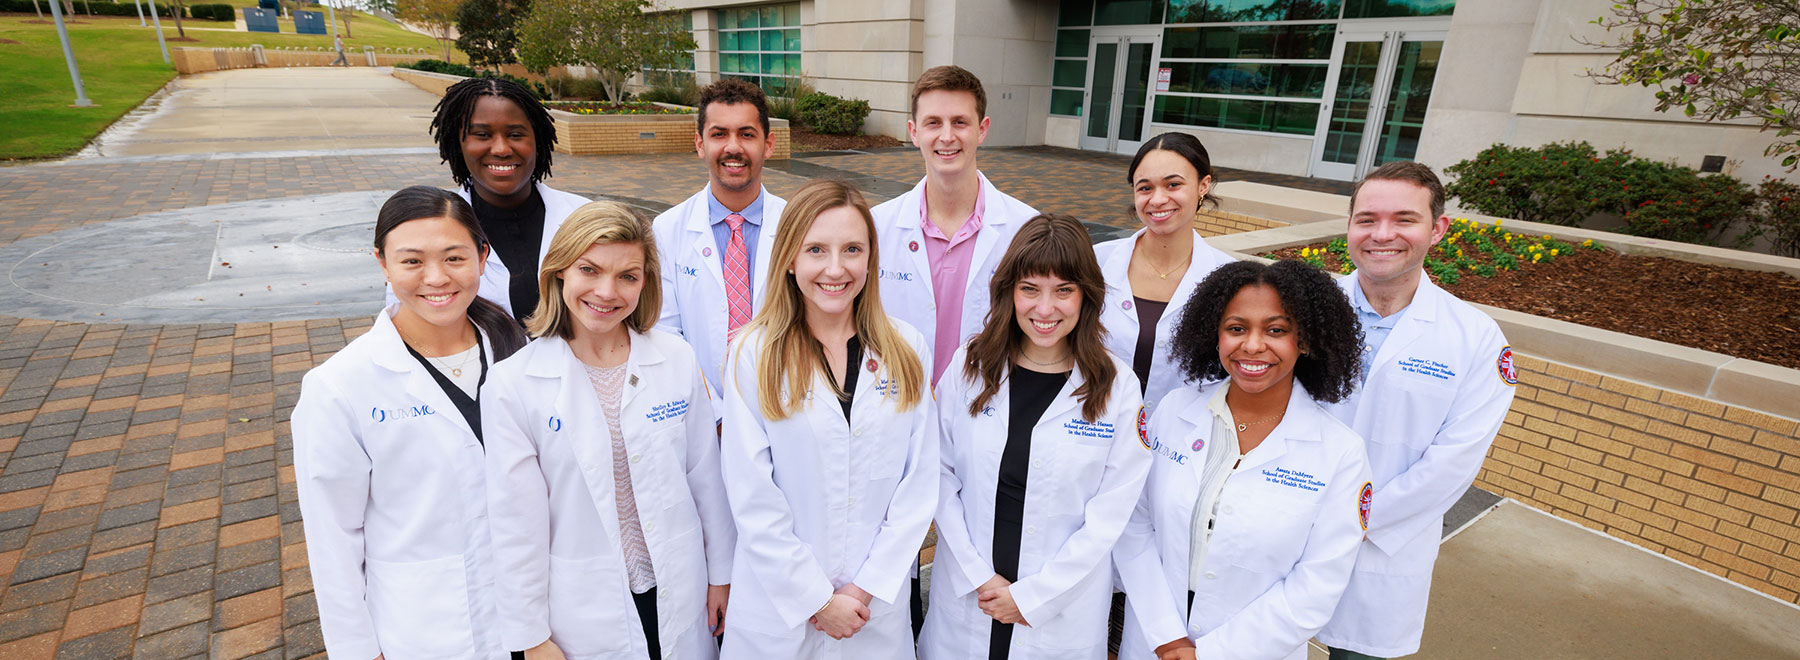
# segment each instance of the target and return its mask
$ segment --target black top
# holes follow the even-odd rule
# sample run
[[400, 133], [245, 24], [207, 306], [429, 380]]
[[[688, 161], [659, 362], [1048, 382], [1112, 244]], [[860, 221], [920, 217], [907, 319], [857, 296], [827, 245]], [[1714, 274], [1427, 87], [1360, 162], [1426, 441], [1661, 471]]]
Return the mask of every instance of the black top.
[[508, 288], [509, 299], [514, 317], [522, 323], [534, 311], [538, 301], [538, 261], [543, 238], [545, 221], [545, 202], [534, 184], [530, 197], [525, 203], [510, 209], [503, 209], [487, 204], [476, 191], [470, 189], [472, 207], [481, 226], [491, 244], [491, 248], [505, 266], [510, 276]]
[[[862, 368], [862, 346], [858, 337], [853, 334], [846, 343], [846, 375], [844, 383], [839, 387], [842, 391], [839, 397], [839, 401], [846, 421], [850, 421], [853, 400], [859, 376], [859, 372]], [[821, 350], [821, 364], [826, 365], [827, 377], [833, 385], [838, 385], [836, 374], [830, 372], [829, 363], [824, 357]]]
[[1147, 390], [1149, 372], [1156, 345], [1155, 336], [1157, 326], [1169, 303], [1165, 301], [1156, 301], [1134, 296], [1135, 305], [1139, 323], [1139, 331], [1132, 363], [1132, 367], [1140, 383], [1140, 395], [1144, 394]]
[[476, 398], [471, 398], [454, 382], [444, 375], [425, 357], [410, 346], [403, 343], [409, 352], [426, 370], [456, 407], [479, 442], [485, 446], [482, 434], [481, 412], [479, 402], [480, 387], [485, 383], [485, 378], [488, 371], [488, 361], [485, 348], [478, 331], [477, 338], [478, 359], [481, 370], [476, 389]]
[[[1007, 437], [998, 472], [992, 557], [995, 572], [1011, 582], [1018, 581], [1018, 568], [1033, 428], [1068, 381], [1071, 372], [1042, 373], [1014, 365], [1010, 371]], [[989, 660], [1004, 660], [1009, 657], [1012, 625], [994, 622], [991, 628]]]

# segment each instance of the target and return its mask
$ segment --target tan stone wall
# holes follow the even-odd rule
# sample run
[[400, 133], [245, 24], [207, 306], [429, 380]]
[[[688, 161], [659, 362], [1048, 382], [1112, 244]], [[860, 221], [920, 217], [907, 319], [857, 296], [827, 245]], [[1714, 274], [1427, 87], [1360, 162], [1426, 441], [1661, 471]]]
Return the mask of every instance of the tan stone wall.
[[[555, 122], [558, 140], [555, 148], [557, 152], [581, 155], [599, 155], [637, 153], [678, 153], [693, 151], [696, 128], [690, 118], [684, 121], [597, 122], [585, 123], [566, 122], [558, 118]], [[787, 159], [790, 155], [790, 129], [785, 126], [775, 126], [770, 130], [775, 139], [775, 150], [768, 156], [772, 159]]]
[[440, 97], [446, 93], [448, 87], [460, 81], [460, 77], [416, 71], [409, 69], [397, 68], [392, 71], [393, 76]]
[[1208, 237], [1289, 226], [1289, 223], [1202, 207], [1197, 213], [1194, 224], [1196, 230], [1204, 237]]
[[[259, 65], [251, 48], [173, 48], [170, 57], [179, 74], [185, 75], [227, 69], [256, 68], [261, 67], [330, 66], [337, 60], [337, 52], [330, 51], [264, 50], [264, 64]], [[425, 54], [376, 53], [376, 66], [388, 66], [430, 58]], [[346, 61], [352, 66], [368, 66], [368, 55], [360, 51], [346, 51]]]
[[1673, 558], [1783, 600], [1800, 604], [1800, 438], [1795, 438], [1800, 422], [1517, 354], [1520, 382], [1514, 403], [1475, 485]]

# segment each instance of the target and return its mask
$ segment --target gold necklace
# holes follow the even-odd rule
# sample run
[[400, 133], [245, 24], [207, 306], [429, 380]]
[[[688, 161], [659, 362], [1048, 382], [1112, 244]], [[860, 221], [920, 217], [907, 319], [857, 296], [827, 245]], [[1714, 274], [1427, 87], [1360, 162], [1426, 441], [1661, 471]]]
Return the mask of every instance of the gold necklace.
[[1285, 410], [1283, 412], [1275, 416], [1257, 421], [1237, 424], [1236, 428], [1239, 433], [1245, 432], [1249, 426], [1257, 425], [1280, 419], [1285, 415]]
[[1174, 266], [1166, 270], [1158, 269], [1151, 261], [1147, 255], [1141, 258], [1143, 262], [1155, 272], [1159, 277], [1159, 279], [1164, 279], [1176, 270], [1182, 268], [1191, 262], [1192, 253], [1191, 250], [1189, 255]]
[[475, 358], [477, 351], [473, 347], [463, 352], [464, 358], [456, 367], [449, 367], [447, 362], [440, 362], [443, 358], [429, 357], [425, 358], [441, 370], [447, 368], [450, 370], [453, 378], [461, 378], [463, 367], [467, 366], [469, 362]]
[[1050, 362], [1041, 362], [1030, 357], [1025, 351], [1021, 350], [1019, 355], [1027, 361], [1042, 367], [1049, 368], [1055, 368], [1059, 366], [1065, 361], [1070, 359], [1066, 356]]

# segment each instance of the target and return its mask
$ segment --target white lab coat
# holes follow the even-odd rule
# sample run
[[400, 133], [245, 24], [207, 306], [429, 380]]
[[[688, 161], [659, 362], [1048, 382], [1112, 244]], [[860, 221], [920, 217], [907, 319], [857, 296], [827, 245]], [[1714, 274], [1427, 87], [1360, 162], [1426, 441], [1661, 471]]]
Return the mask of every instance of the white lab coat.
[[[1157, 325], [1155, 332], [1155, 351], [1144, 387], [1143, 398], [1147, 409], [1151, 410], [1168, 392], [1185, 384], [1186, 376], [1172, 359], [1170, 342], [1185, 307], [1199, 283], [1214, 270], [1235, 260], [1232, 256], [1207, 244], [1198, 233], [1189, 231], [1193, 241], [1193, 257]], [[1140, 324], [1128, 274], [1131, 255], [1137, 240], [1147, 231], [1141, 228], [1129, 237], [1098, 244], [1094, 247], [1107, 287], [1106, 302], [1101, 315], [1101, 322], [1106, 331], [1105, 342], [1108, 350], [1125, 361], [1128, 371], [1135, 360]]]
[[291, 417], [295, 472], [313, 585], [326, 651], [333, 657], [365, 659], [383, 655], [389, 660], [460, 658], [492, 660], [509, 657], [492, 623], [497, 616], [483, 473], [484, 449], [463, 417], [424, 365], [411, 356], [389, 317], [399, 309], [396, 303], [378, 314], [371, 329], [304, 376], [301, 395]]
[[[834, 658], [865, 660], [914, 658], [907, 578], [928, 529], [937, 501], [939, 450], [934, 402], [926, 389], [912, 410], [899, 411], [885, 359], [864, 350], [848, 424], [824, 374], [815, 374], [806, 408], [781, 421], [766, 420], [761, 413], [756, 377], [758, 365], [759, 333], [746, 333], [734, 341], [726, 378], [722, 471], [739, 532], [722, 659], [731, 660]], [[836, 641], [807, 622], [835, 590], [852, 582], [873, 596], [870, 621], [852, 638]], [[923, 363], [928, 366], [931, 352], [917, 331], [902, 322], [893, 323]]]
[[[589, 377], [567, 342], [554, 336], [535, 340], [495, 368], [487, 388], [483, 420], [489, 448], [488, 473], [496, 565], [500, 574], [498, 627], [509, 649], [527, 649], [551, 638], [570, 659], [642, 659], [648, 651], [629, 586], [620, 537], [610, 431]], [[663, 658], [714, 658], [718, 649], [708, 628], [705, 601], [708, 584], [730, 584], [734, 528], [720, 474], [716, 429], [708, 395], [691, 349], [677, 336], [655, 330], [632, 335], [620, 415], [639, 518], [655, 575], [659, 640]]]
[[1329, 415], [1296, 380], [1285, 417], [1227, 479], [1219, 498], [1216, 521], [1204, 563], [1203, 587], [1187, 605], [1193, 520], [1206, 453], [1231, 439], [1212, 437], [1214, 418], [1207, 404], [1229, 380], [1202, 387], [1175, 389], [1149, 418], [1143, 443], [1153, 458], [1143, 497], [1113, 555], [1128, 598], [1120, 660], [1154, 658], [1153, 648], [1186, 635], [1196, 643], [1198, 659], [1306, 659], [1306, 642], [1330, 618], [1348, 580], [1362, 533], [1359, 496], [1370, 476], [1362, 440], [1348, 427]]
[[[657, 328], [685, 338], [693, 347], [711, 391], [718, 394], [727, 350], [729, 316], [721, 254], [710, 224], [708, 198], [711, 194], [709, 186], [661, 214], [654, 220], [654, 230], [659, 254], [663, 300]], [[762, 189], [762, 218], [750, 276], [752, 284], [752, 317], [760, 308], [764, 297], [777, 230], [786, 201]]]
[[[1421, 276], [1419, 290], [1377, 353], [1368, 380], [1346, 400], [1328, 409], [1365, 438], [1374, 482], [1374, 508], [1348, 589], [1333, 620], [1318, 635], [1323, 644], [1384, 657], [1396, 657], [1416, 653], [1421, 638], [1444, 515], [1472, 484], [1513, 399], [1515, 388], [1502, 378], [1498, 364], [1503, 351], [1511, 355], [1499, 326], [1488, 316]], [[1348, 297], [1355, 279], [1354, 273], [1338, 280]]]
[[[913, 189], [872, 209], [881, 263], [879, 275], [883, 308], [890, 316], [906, 321], [921, 333], [927, 346], [936, 347], [937, 308], [921, 217], [926, 181], [922, 179]], [[961, 345], [980, 331], [991, 306], [989, 286], [1001, 259], [1020, 227], [1038, 213], [1035, 209], [997, 190], [984, 176], [977, 173], [984, 196], [982, 227], [976, 236], [965, 287], [959, 335], [954, 344]]]
[[[543, 232], [537, 261], [541, 264], [556, 232], [573, 211], [591, 201], [580, 196], [556, 190], [540, 182], [535, 184], [545, 204]], [[510, 283], [511, 275], [495, 250], [490, 248], [477, 294], [499, 305], [510, 315], [513, 311], [510, 299]], [[386, 291], [386, 304], [392, 305], [397, 302], [390, 285]], [[454, 191], [466, 201], [470, 201], [470, 189], [465, 188]]]
[[[1033, 428], [1017, 580], [1009, 589], [1028, 626], [1014, 626], [1011, 644], [1012, 659], [1101, 659], [1106, 653], [1108, 612], [1112, 591], [1111, 551], [1139, 498], [1151, 459], [1136, 440], [1136, 415], [1142, 407], [1136, 379], [1128, 365], [1113, 357], [1118, 373], [1112, 384], [1105, 412], [1096, 420], [1085, 420], [1075, 391], [1087, 381], [1077, 368]], [[938, 389], [941, 458], [937, 543], [929, 609], [920, 642], [920, 658], [952, 660], [987, 657], [993, 619], [979, 609], [977, 587], [996, 575], [992, 555], [999, 470], [1009, 433], [1010, 379], [1005, 380], [981, 412], [971, 417], [967, 410], [982, 388], [979, 382], [962, 377], [965, 349], [959, 349]]]

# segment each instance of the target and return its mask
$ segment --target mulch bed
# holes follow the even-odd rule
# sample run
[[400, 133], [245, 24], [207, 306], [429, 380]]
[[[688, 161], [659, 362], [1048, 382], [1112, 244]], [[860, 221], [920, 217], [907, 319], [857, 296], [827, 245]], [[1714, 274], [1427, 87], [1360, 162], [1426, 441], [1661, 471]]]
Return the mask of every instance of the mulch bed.
[[22, 43], [17, 41], [8, 39], [0, 38], [0, 44], [5, 44], [14, 45]]
[[[1458, 283], [1443, 288], [1465, 300], [1800, 370], [1800, 281], [1786, 274], [1753, 271], [1654, 257], [1625, 255], [1610, 251], [1578, 249], [1549, 263], [1526, 265], [1485, 278], [1465, 272]], [[1296, 258], [1301, 247], [1275, 251], [1280, 258]], [[1326, 255], [1326, 268], [1334, 271], [1340, 266], [1337, 255]]]
[[795, 152], [814, 151], [859, 150], [900, 146], [902, 142], [892, 137], [883, 135], [868, 135], [844, 136], [820, 134], [802, 126], [790, 124], [790, 132], [791, 150]]

